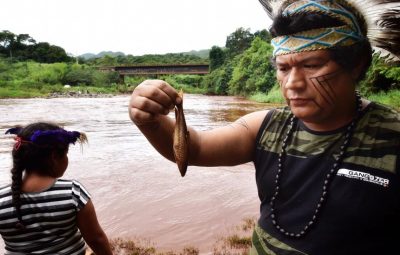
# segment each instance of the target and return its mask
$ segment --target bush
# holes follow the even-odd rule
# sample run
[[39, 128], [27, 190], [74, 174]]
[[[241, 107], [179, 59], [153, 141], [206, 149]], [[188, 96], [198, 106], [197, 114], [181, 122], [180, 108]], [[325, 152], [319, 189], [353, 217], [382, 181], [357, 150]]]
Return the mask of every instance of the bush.
[[360, 89], [363, 94], [368, 95], [373, 93], [386, 92], [390, 90], [396, 89], [400, 89], [400, 66], [393, 66], [385, 63], [383, 59], [376, 56], [374, 56], [372, 63], [366, 75], [366, 77], [360, 84]]
[[249, 95], [259, 91], [264, 93], [270, 90], [274, 85], [276, 80], [275, 75], [275, 70], [269, 60], [272, 56], [272, 46], [260, 38], [256, 37], [253, 41], [250, 48], [245, 51], [242, 55], [239, 55], [239, 63], [233, 68], [232, 78], [229, 82], [229, 90], [231, 94]]
[[208, 94], [228, 95], [228, 83], [231, 77], [232, 70], [230, 65], [226, 65], [213, 71], [212, 73], [207, 75], [203, 80], [202, 84], [203, 88], [207, 91]]
[[85, 69], [81, 68], [83, 69], [73, 69], [68, 72], [65, 76], [63, 80], [64, 85], [65, 84], [74, 85], [88, 85], [93, 84], [94, 79], [93, 74], [93, 72], [89, 69]]

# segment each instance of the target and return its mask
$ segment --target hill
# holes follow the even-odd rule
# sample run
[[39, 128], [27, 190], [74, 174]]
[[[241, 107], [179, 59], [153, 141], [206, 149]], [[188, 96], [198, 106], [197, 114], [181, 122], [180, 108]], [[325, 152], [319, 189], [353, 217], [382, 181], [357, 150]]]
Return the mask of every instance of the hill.
[[[126, 54], [122, 52], [103, 51], [97, 54], [91, 53], [87, 53], [77, 56], [80, 58], [82, 58], [86, 60], [100, 58], [105, 56], [106, 55], [112, 56], [113, 57], [122, 56], [126, 56]], [[197, 56], [201, 58], [207, 59], [209, 56], [209, 49], [206, 49], [202, 50], [197, 50], [199, 51], [194, 50], [187, 52], [176, 53], [176, 54], [180, 54], [187, 55]], [[165, 54], [158, 54], [161, 55], [167, 55]]]
[[78, 57], [83, 58], [87, 60], [88, 59], [99, 58], [103, 57], [107, 55], [114, 57], [120, 56], [124, 56], [126, 55], [122, 52], [121, 52], [103, 51], [97, 54], [91, 53], [86, 53], [78, 56]]

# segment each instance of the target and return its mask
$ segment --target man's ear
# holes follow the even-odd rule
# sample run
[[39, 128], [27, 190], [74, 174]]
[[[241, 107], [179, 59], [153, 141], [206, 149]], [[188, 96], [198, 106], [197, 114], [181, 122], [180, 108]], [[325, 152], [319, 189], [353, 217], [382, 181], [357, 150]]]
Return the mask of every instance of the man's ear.
[[351, 72], [351, 77], [355, 80], [357, 81], [359, 78], [361, 74], [361, 73], [364, 69], [364, 67], [366, 64], [365, 58], [362, 59], [364, 60], [361, 60], [358, 64]]

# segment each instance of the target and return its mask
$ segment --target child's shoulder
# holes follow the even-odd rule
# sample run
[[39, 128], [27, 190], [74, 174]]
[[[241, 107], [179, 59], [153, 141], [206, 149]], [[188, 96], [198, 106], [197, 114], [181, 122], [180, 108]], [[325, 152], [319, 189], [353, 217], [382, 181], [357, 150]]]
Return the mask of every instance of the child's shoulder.
[[79, 181], [74, 179], [68, 179], [60, 178], [56, 180], [56, 183], [65, 184], [70, 184], [79, 183]]
[[79, 187], [83, 187], [83, 185], [78, 180], [72, 179], [67, 179], [59, 178], [61, 179], [57, 179], [54, 185], [54, 187], [62, 187], [66, 188], [69, 187], [74, 188]]

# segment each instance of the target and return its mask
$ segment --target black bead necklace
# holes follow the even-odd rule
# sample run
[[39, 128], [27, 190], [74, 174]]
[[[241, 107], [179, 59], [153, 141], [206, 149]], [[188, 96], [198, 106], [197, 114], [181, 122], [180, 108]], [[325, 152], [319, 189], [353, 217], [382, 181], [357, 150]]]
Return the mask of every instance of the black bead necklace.
[[282, 233], [290, 237], [299, 238], [305, 235], [312, 225], [314, 225], [316, 221], [322, 206], [327, 198], [328, 191], [328, 187], [332, 180], [334, 176], [335, 176], [344, 157], [345, 152], [348, 146], [353, 134], [354, 128], [360, 116], [362, 109], [362, 101], [360, 96], [358, 92], [356, 92], [356, 115], [348, 126], [346, 131], [344, 135], [344, 141], [340, 148], [339, 154], [335, 162], [325, 178], [320, 199], [318, 200], [316, 208], [313, 215], [300, 232], [297, 233], [291, 232], [284, 228], [279, 224], [278, 219], [275, 208], [275, 201], [279, 195], [280, 185], [280, 178], [283, 171], [284, 154], [287, 146], [289, 137], [293, 134], [295, 125], [295, 123], [297, 120], [293, 114], [290, 120], [290, 124], [282, 145], [281, 151], [278, 158], [278, 170], [276, 176], [275, 182], [276, 186], [275, 188], [275, 192], [271, 199], [270, 203], [271, 209], [271, 217], [273, 225]]

